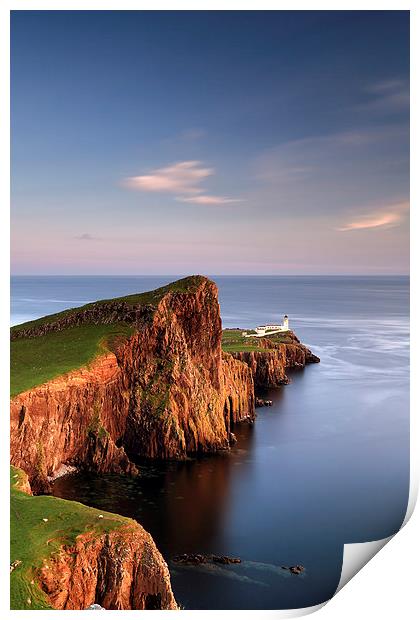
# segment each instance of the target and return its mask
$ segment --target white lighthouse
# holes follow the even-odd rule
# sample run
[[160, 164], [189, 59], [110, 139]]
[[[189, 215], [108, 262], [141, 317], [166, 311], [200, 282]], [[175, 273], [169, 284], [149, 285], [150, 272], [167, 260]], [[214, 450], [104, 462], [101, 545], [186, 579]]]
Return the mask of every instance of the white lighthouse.
[[288, 315], [284, 315], [284, 317], [282, 325], [273, 325], [275, 324], [261, 325], [256, 327], [254, 332], [248, 333], [244, 331], [242, 335], [246, 337], [262, 337], [276, 334], [276, 333], [289, 331], [289, 322]]

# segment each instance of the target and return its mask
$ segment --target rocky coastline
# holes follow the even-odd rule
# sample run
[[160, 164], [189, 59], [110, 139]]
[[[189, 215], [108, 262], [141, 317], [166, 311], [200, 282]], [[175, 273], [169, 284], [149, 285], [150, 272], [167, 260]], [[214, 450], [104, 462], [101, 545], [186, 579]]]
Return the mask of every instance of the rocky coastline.
[[[184, 459], [191, 455], [226, 450], [235, 442], [234, 426], [241, 422], [253, 423], [255, 419], [255, 388], [280, 386], [288, 382], [286, 370], [319, 361], [291, 332], [288, 343], [276, 343], [264, 338], [260, 339], [261, 351], [222, 351], [222, 329], [216, 284], [204, 277], [196, 276], [187, 290], [168, 287], [151, 303], [137, 305], [123, 301], [100, 302], [20, 327], [12, 333], [12, 339], [35, 338], [91, 322], [97, 326], [119, 320], [132, 325], [132, 333], [113, 349], [97, 357], [89, 364], [18, 394], [11, 400], [11, 464], [25, 472], [27, 482], [35, 495], [50, 492], [52, 480], [75, 469], [100, 473], [140, 474], [135, 463], [139, 458]], [[176, 609], [166, 565], [148, 533], [137, 524], [133, 528], [99, 536], [87, 533], [68, 548], [63, 547], [49, 564], [38, 571], [37, 578], [52, 607], [59, 609], [84, 609], [95, 602], [108, 609]], [[90, 575], [89, 596], [81, 585], [87, 571]], [[153, 562], [145, 561], [146, 556], [154, 558]]]

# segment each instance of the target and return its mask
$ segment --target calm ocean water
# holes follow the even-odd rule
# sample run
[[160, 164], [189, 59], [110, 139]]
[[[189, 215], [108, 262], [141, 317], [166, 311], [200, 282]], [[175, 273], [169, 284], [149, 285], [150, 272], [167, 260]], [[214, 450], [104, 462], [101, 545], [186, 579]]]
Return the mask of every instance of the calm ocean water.
[[[408, 499], [409, 473], [409, 279], [402, 277], [214, 277], [219, 286], [223, 326], [251, 327], [289, 315], [292, 330], [321, 357], [321, 363], [292, 374], [292, 384], [265, 393], [274, 400], [273, 408], [260, 409], [255, 427], [240, 426], [235, 429], [239, 442], [230, 453], [181, 463], [146, 463], [138, 481], [116, 476], [72, 476], [55, 482], [54, 494], [136, 518], [152, 535], [170, 565], [175, 596], [186, 609], [274, 609], [309, 606], [324, 601], [333, 594], [340, 578], [343, 543], [371, 541], [396, 533], [403, 520]], [[165, 277], [16, 277], [12, 279], [12, 323], [15, 324], [87, 302], [155, 288], [175, 278]], [[171, 565], [171, 556], [187, 551], [241, 556], [242, 564], [225, 567], [206, 566], [191, 568]], [[303, 564], [307, 570], [299, 578], [284, 572], [281, 565]]]

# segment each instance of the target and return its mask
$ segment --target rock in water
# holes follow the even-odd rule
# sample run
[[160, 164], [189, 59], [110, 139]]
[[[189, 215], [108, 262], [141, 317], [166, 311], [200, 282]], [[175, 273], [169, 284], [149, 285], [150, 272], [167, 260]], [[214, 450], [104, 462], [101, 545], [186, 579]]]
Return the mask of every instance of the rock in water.
[[194, 565], [215, 563], [218, 564], [236, 564], [241, 563], [241, 559], [239, 558], [222, 555], [206, 555], [194, 553], [186, 553], [175, 556], [172, 561], [179, 564], [187, 564]]
[[296, 565], [292, 566], [283, 566], [281, 567], [282, 569], [290, 571], [291, 574], [295, 574], [297, 575], [302, 574], [305, 570], [304, 566], [300, 565]]

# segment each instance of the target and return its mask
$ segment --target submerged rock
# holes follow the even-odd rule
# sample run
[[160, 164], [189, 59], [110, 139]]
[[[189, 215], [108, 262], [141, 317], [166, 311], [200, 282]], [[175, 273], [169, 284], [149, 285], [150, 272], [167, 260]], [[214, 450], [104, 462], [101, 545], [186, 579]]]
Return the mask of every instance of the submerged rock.
[[194, 565], [214, 563], [219, 564], [236, 564], [241, 563], [241, 559], [236, 557], [232, 557], [223, 555], [213, 555], [215, 554], [206, 555], [194, 553], [186, 553], [175, 556], [173, 559], [173, 562], [179, 564], [189, 564]]
[[255, 406], [258, 407], [265, 407], [272, 406], [274, 401], [260, 398], [257, 397], [255, 402]]
[[281, 567], [282, 569], [290, 571], [290, 573], [298, 575], [303, 573], [305, 570], [304, 566], [300, 565], [296, 565], [292, 566], [288, 566], [290, 567], [284, 566]]

